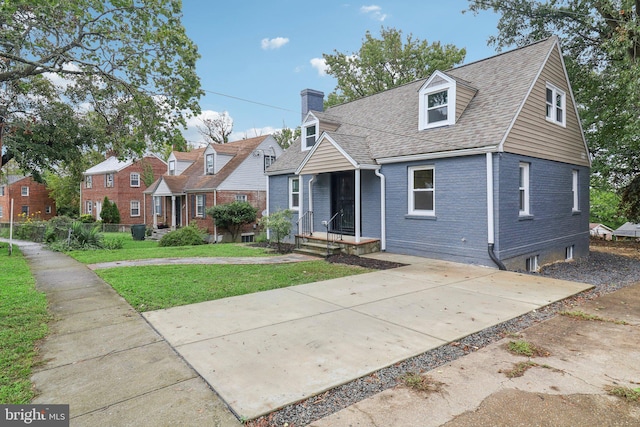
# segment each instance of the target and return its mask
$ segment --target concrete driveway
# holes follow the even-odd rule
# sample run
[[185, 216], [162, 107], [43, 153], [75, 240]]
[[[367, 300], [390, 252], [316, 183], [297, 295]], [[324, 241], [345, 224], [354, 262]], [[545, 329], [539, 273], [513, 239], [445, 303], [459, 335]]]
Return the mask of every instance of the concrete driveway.
[[589, 285], [442, 261], [413, 257], [401, 257], [382, 253], [374, 256], [410, 264], [404, 267], [213, 301], [144, 313], [145, 317], [154, 327], [214, 389], [239, 417], [250, 420], [419, 354], [590, 288]]

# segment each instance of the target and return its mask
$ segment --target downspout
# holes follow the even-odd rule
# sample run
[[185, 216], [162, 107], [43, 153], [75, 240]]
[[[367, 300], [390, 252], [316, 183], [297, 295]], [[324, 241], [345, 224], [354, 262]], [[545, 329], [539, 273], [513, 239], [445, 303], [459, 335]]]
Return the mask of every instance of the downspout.
[[360, 244], [361, 238], [361, 217], [360, 219], [361, 211], [361, 188], [360, 190], [361, 182], [361, 171], [359, 168], [355, 170], [355, 233], [355, 242]]
[[380, 245], [381, 243], [380, 251], [386, 251], [386, 177], [380, 172], [380, 168], [376, 168], [374, 172], [380, 179], [380, 185], [381, 207], [381, 238]]
[[500, 270], [508, 270], [502, 262], [496, 255], [494, 251], [495, 240], [494, 215], [493, 168], [492, 152], [488, 152], [486, 155], [487, 183], [487, 209], [488, 231], [488, 253], [492, 261], [497, 265]]
[[[270, 212], [269, 209], [269, 197], [270, 199], [269, 190], [270, 189], [269, 182], [269, 176], [265, 174], [266, 184], [266, 206], [265, 213], [266, 211], [266, 216], [268, 216]], [[266, 233], [267, 239], [270, 240], [270, 231], [267, 227]], [[215, 198], [215, 194], [214, 192], [214, 196]], [[275, 149], [274, 152], [275, 154]]]
[[299, 184], [298, 183], [299, 191], [299, 195], [298, 218], [298, 227], [297, 234], [301, 234], [302, 230], [302, 219], [304, 212], [303, 206], [304, 194], [304, 188], [302, 175], [296, 175], [298, 176]]
[[308, 188], [309, 192], [308, 197], [308, 209], [311, 213], [311, 228], [310, 233], [314, 233], [313, 214], [313, 206], [312, 189], [312, 185], [316, 175], [312, 175], [308, 183]]
[[[214, 218], [214, 242], [217, 243], [218, 243], [217, 227], [217, 225]], [[214, 189], [214, 194], [213, 206], [216, 207], [217, 205], [217, 191], [218, 190]]]

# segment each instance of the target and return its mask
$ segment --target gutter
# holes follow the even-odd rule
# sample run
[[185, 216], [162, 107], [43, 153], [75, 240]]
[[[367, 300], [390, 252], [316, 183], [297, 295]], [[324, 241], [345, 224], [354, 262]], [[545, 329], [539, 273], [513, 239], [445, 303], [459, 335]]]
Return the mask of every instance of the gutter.
[[486, 155], [487, 188], [487, 216], [488, 248], [488, 253], [492, 261], [497, 265], [500, 270], [508, 270], [502, 262], [496, 255], [494, 251], [495, 241], [495, 235], [494, 220], [495, 222], [494, 208], [493, 164], [492, 153], [488, 152]]

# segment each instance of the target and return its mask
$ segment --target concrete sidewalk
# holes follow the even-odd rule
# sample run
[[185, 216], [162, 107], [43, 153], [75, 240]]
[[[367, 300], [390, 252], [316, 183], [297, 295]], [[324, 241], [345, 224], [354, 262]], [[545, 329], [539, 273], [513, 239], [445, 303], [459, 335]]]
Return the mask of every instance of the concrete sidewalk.
[[144, 313], [145, 317], [221, 396], [237, 415], [252, 419], [432, 349], [593, 287], [588, 285], [467, 265], [413, 257], [394, 258], [386, 253], [376, 256], [413, 264], [404, 267], [173, 308]]
[[44, 249], [41, 245], [25, 242], [16, 242], [28, 260], [36, 282], [37, 289], [46, 293], [50, 312], [55, 318], [49, 325], [50, 334], [40, 345], [40, 354], [44, 362], [34, 369], [32, 380], [38, 393], [33, 404], [70, 404], [71, 426], [137, 426], [146, 425], [239, 426], [239, 422], [216, 395], [198, 375], [116, 292], [82, 264], [65, 255]]

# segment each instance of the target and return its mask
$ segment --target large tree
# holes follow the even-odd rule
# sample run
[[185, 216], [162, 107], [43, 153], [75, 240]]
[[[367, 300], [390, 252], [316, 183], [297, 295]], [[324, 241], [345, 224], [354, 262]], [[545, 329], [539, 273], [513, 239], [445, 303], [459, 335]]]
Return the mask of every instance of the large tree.
[[232, 133], [233, 127], [233, 120], [226, 111], [222, 113], [216, 113], [217, 115], [203, 119], [201, 119], [203, 125], [197, 125], [196, 127], [198, 131], [204, 138], [207, 143], [219, 144], [228, 143], [230, 134]]
[[281, 148], [286, 149], [301, 135], [301, 130], [300, 126], [293, 129], [287, 127], [283, 123], [283, 128], [273, 133], [273, 137]]
[[327, 67], [327, 73], [337, 79], [337, 87], [328, 97], [325, 105], [330, 106], [349, 101], [380, 92], [430, 75], [436, 70], [446, 70], [463, 61], [466, 54], [465, 48], [459, 49], [453, 45], [441, 45], [439, 41], [430, 44], [425, 40], [414, 39], [411, 33], [403, 40], [402, 31], [383, 27], [378, 40], [367, 30], [360, 51], [352, 53], [344, 53], [336, 51], [332, 54], [323, 54]]
[[640, 155], [640, 91], [640, 0], [554, 0], [542, 1], [520, 0], [470, 0], [469, 9], [475, 13], [490, 9], [500, 14], [497, 36], [490, 37], [489, 42], [499, 49], [513, 45], [521, 46], [554, 34], [561, 39], [565, 61], [580, 113], [583, 127], [593, 159], [593, 174], [592, 185], [605, 190], [612, 188], [622, 192], [622, 208], [628, 214], [636, 212], [640, 221], [640, 199], [634, 196], [640, 192]]
[[[178, 128], [186, 126], [186, 115], [199, 113], [198, 100], [202, 93], [194, 66], [199, 56], [196, 47], [187, 36], [181, 22], [181, 2], [177, 0], [91, 0], [63, 1], [35, 0], [14, 0], [3, 3], [0, 9], [0, 83], [3, 87], [0, 96], [0, 113], [9, 131], [2, 136], [6, 149], [3, 162], [21, 153], [20, 165], [34, 171], [69, 158], [71, 149], [76, 155], [94, 142], [73, 144], [67, 140], [46, 138], [37, 134], [29, 127], [46, 121], [45, 116], [52, 114], [50, 103], [65, 104], [71, 108], [71, 117], [78, 119], [79, 114], [86, 114], [101, 135], [100, 144], [123, 157], [144, 152], [151, 145], [158, 149], [167, 144], [185, 145]], [[26, 135], [35, 135], [32, 142], [48, 144], [47, 157], [34, 157], [39, 148], [25, 149]], [[73, 141], [79, 141], [79, 134], [69, 135]], [[57, 120], [64, 120], [64, 115], [56, 114]], [[52, 137], [56, 130], [48, 130]]]

